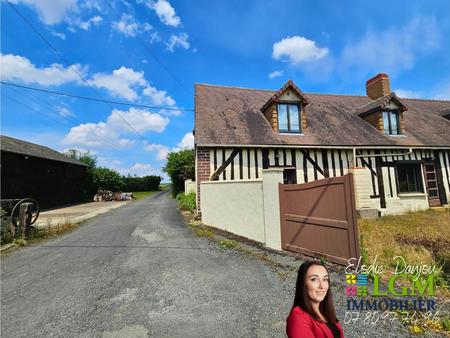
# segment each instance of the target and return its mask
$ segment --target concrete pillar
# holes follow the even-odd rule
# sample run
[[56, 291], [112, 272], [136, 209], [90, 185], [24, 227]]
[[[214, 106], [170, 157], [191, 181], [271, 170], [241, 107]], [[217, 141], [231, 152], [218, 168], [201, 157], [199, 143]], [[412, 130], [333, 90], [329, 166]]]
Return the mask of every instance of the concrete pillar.
[[367, 178], [366, 168], [362, 167], [353, 167], [348, 170], [353, 174], [355, 195], [355, 199], [356, 209], [362, 209], [371, 207], [370, 200], [370, 190], [369, 181]]
[[264, 216], [265, 243], [266, 247], [272, 248], [277, 250], [281, 250], [281, 227], [280, 216], [279, 193], [279, 183], [283, 183], [283, 169], [275, 168], [263, 170], [263, 194]]
[[355, 167], [348, 170], [353, 174], [355, 197], [355, 204], [357, 211], [359, 217], [364, 218], [370, 218], [370, 219], [379, 217], [378, 209], [372, 207], [370, 197], [370, 187], [369, 183], [371, 179], [370, 178], [370, 173], [367, 168], [361, 167]]

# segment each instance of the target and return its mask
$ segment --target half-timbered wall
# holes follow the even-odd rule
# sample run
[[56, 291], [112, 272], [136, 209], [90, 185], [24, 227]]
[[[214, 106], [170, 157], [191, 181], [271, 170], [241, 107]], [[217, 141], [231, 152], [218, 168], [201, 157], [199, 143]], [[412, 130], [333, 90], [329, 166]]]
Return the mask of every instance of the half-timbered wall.
[[[310, 182], [314, 180], [330, 177], [342, 176], [348, 173], [348, 168], [353, 164], [353, 155], [352, 150], [323, 150], [276, 148], [240, 148], [238, 153], [231, 162], [219, 176], [219, 180], [241, 180], [261, 178], [263, 168], [264, 169], [275, 167], [297, 168], [297, 183], [303, 183]], [[210, 172], [213, 173], [229, 158], [233, 150], [232, 148], [215, 148], [210, 150]]]
[[[304, 183], [329, 177], [343, 176], [349, 172], [349, 168], [353, 168], [353, 149], [345, 149], [255, 148], [238, 148], [238, 153], [218, 177], [220, 181], [244, 180], [261, 178], [263, 169], [275, 167], [296, 168], [297, 178], [297, 183]], [[357, 149], [356, 166], [365, 168], [366, 177], [370, 187], [371, 206], [376, 209], [404, 209], [407, 203], [408, 196], [399, 196], [397, 189], [396, 175], [394, 161], [412, 161], [433, 160], [436, 165], [436, 171], [442, 182], [440, 194], [445, 194], [445, 200], [450, 202], [450, 150], [432, 150], [416, 149], [408, 154], [406, 149], [366, 150]], [[232, 154], [234, 148], [211, 148], [210, 153], [210, 173], [214, 173]], [[411, 202], [410, 209], [420, 209], [426, 205], [426, 196], [424, 192], [421, 201]], [[380, 188], [384, 194], [384, 202], [380, 195]]]

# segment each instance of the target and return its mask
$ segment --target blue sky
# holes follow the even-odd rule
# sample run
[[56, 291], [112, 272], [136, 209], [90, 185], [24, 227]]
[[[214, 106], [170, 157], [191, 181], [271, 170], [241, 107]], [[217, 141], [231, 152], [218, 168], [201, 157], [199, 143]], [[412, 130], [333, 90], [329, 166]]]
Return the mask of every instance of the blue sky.
[[[73, 149], [88, 150], [97, 156], [99, 165], [110, 167], [124, 174], [160, 174], [167, 152], [193, 146], [193, 90], [194, 82], [269, 89], [278, 89], [290, 78], [305, 92], [354, 94], [365, 95], [365, 80], [380, 72], [386, 72], [391, 78], [391, 87], [399, 96], [450, 100], [450, 1], [269, 1], [257, 0], [253, 1], [97, 0], [8, 0], [58, 52], [53, 51], [27, 24], [6, 0], [1, 3], [1, 69], [2, 81], [53, 91], [155, 107], [150, 109], [75, 99], [5, 85], [1, 85], [1, 133], [51, 147], [57, 150]], [[180, 108], [169, 110], [158, 107]]]

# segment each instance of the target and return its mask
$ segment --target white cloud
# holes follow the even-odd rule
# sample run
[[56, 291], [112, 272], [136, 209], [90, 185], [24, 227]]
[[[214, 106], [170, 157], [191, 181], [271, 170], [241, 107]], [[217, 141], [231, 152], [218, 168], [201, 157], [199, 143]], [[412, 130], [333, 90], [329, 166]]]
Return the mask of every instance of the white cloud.
[[90, 29], [92, 25], [98, 25], [103, 19], [102, 17], [97, 15], [88, 19], [87, 21], [80, 21], [78, 24], [78, 26], [82, 29], [86, 31]]
[[144, 147], [145, 151], [154, 152], [158, 153], [156, 159], [161, 161], [165, 161], [169, 152], [171, 151], [170, 148], [164, 145], [160, 144], [149, 144]]
[[411, 90], [407, 90], [398, 88], [394, 90], [394, 91], [397, 96], [401, 98], [419, 98], [423, 96], [424, 95], [420, 92]]
[[155, 2], [148, 2], [147, 5], [156, 12], [159, 18], [164, 24], [175, 27], [179, 26], [181, 22], [180, 17], [176, 16], [175, 10], [174, 9], [167, 0], [159, 0]]
[[143, 94], [151, 98], [152, 102], [157, 105], [175, 106], [175, 100], [166, 93], [168, 92], [161, 90], [159, 90], [149, 85], [143, 90]]
[[[55, 85], [59, 85], [70, 82], [77, 82], [80, 80], [77, 74], [69, 67], [65, 68], [62, 64], [51, 64], [50, 66], [41, 68], [37, 67], [26, 58], [21, 56], [10, 54], [0, 54], [1, 76], [3, 80], [11, 80], [26, 83], [37, 83], [44, 86]], [[71, 65], [78, 73], [83, 74], [85, 73], [85, 68], [78, 64]]]
[[[108, 116], [107, 123], [108, 127], [118, 132], [128, 131], [129, 132], [137, 131], [139, 133], [143, 133], [149, 131], [153, 131], [159, 133], [163, 131], [169, 122], [168, 118], [156, 113], [152, 113], [142, 109], [131, 108], [127, 111], [121, 111], [117, 109], [114, 109], [109, 117]], [[126, 124], [123, 120], [124, 118], [129, 124], [133, 126], [133, 129]]]
[[194, 149], [194, 137], [192, 133], [186, 133], [183, 137], [181, 141], [177, 145], [177, 147], [171, 148], [165, 145], [159, 144], [148, 144], [143, 148], [147, 151], [152, 152], [156, 152], [157, 156], [156, 157], [157, 160], [164, 161], [167, 159], [167, 155], [171, 152], [178, 151], [186, 149]]
[[58, 106], [56, 109], [60, 116], [65, 118], [66, 117], [75, 117], [75, 114], [72, 112], [66, 107]]
[[142, 29], [145, 31], [149, 31], [153, 29], [153, 26], [148, 23], [144, 23], [142, 26]]
[[186, 133], [182, 139], [178, 144], [178, 147], [182, 149], [193, 149], [194, 147], [194, 136], [192, 132], [190, 133]]
[[127, 14], [123, 14], [120, 20], [112, 23], [112, 28], [117, 31], [123, 34], [127, 37], [134, 37], [139, 34], [152, 30], [154, 28], [148, 23], [142, 24], [135, 20], [134, 16]]
[[[113, 110], [105, 122], [101, 121], [97, 123], [84, 123], [71, 128], [69, 132], [62, 141], [62, 144], [82, 147], [87, 148], [121, 148], [135, 144], [130, 136], [133, 132], [144, 133], [150, 131], [161, 133], [169, 123], [169, 119], [158, 114], [149, 112], [141, 109], [131, 108], [127, 111]], [[128, 125], [129, 123], [133, 128]]]
[[268, 75], [270, 79], [271, 79], [282, 76], [283, 75], [283, 71], [274, 71], [272, 72]]
[[163, 177], [163, 181], [168, 181], [168, 178], [166, 174], [162, 172], [160, 168], [154, 168], [151, 164], [139, 162], [134, 163], [131, 167], [124, 167], [121, 162], [114, 159], [108, 158], [99, 158], [99, 166], [104, 166], [115, 170], [124, 176], [128, 175], [141, 177], [150, 175], [159, 176]]
[[124, 138], [118, 138], [117, 133], [110, 129], [107, 124], [103, 122], [97, 123], [85, 123], [71, 128], [69, 132], [62, 141], [62, 144], [66, 145], [77, 146], [88, 148], [121, 148], [132, 144], [132, 140]]
[[[66, 84], [65, 83], [75, 82], [81, 85], [86, 85], [86, 83], [81, 82], [76, 72], [82, 74], [84, 78], [88, 78], [87, 71], [87, 67], [76, 64], [66, 68], [59, 64], [53, 64], [49, 66], [40, 68], [31, 63], [27, 58], [21, 56], [10, 54], [4, 55], [0, 53], [1, 77], [4, 80], [8, 80], [25, 83], [37, 83], [45, 86]], [[143, 71], [137, 71], [123, 66], [110, 73], [96, 73], [87, 81], [87, 85], [99, 88], [103, 88], [107, 90], [111, 96], [124, 98], [130, 101], [137, 100], [141, 94], [149, 98], [153, 104], [174, 107], [176, 103], [175, 100], [164, 91], [151, 86], [145, 78]], [[179, 110], [170, 115], [179, 115]]]
[[434, 18], [424, 17], [416, 17], [407, 23], [402, 27], [390, 27], [381, 32], [375, 32], [369, 29], [360, 40], [348, 42], [343, 50], [341, 58], [341, 71], [345, 73], [353, 73], [358, 72], [360, 76], [364, 76], [382, 71], [391, 75], [399, 72], [403, 70], [411, 69], [415, 63], [418, 55], [428, 53], [439, 46], [439, 41], [441, 36]]
[[277, 60], [285, 60], [293, 64], [297, 64], [303, 62], [308, 62], [317, 60], [322, 58], [328, 54], [328, 48], [320, 48], [316, 46], [316, 42], [305, 38], [300, 36], [294, 36], [285, 38], [278, 42], [274, 43], [273, 48], [272, 57]]
[[58, 32], [50, 28], [48, 28], [48, 30], [51, 34], [51, 35], [59, 38], [63, 40], [66, 40], [66, 35], [63, 33]]
[[83, 8], [90, 10], [96, 10], [99, 12], [103, 11], [102, 10], [102, 7], [100, 3], [100, 2], [104, 3], [100, 0], [85, 0], [81, 3], [80, 7]]
[[126, 169], [127, 173], [127, 174], [134, 175], [142, 177], [142, 176], [155, 175], [159, 175], [160, 170], [155, 168], [150, 164], [144, 163], [138, 163], [140, 162], [136, 163], [128, 169]]
[[176, 47], [180, 47], [185, 49], [189, 49], [190, 45], [188, 40], [189, 38], [187, 33], [179, 33], [178, 35], [172, 34], [169, 39], [169, 40], [166, 44], [168, 50], [172, 52], [173, 52]]
[[149, 39], [150, 44], [154, 44], [152, 43], [157, 42], [161, 40], [161, 38], [159, 36], [158, 31], [157, 33], [156, 31], [152, 33], [150, 37], [150, 41]]
[[134, 17], [128, 14], [123, 14], [121, 18], [121, 20], [112, 23], [112, 28], [124, 34], [125, 36], [130, 37], [135, 37], [137, 34], [139, 30], [139, 25], [134, 18]]
[[10, 0], [14, 4], [21, 3], [33, 7], [37, 12], [39, 16], [41, 21], [48, 25], [52, 25], [57, 24], [66, 19], [70, 12], [77, 12], [78, 9], [77, 4], [77, 0], [57, 0], [59, 1], [51, 0]]
[[138, 72], [123, 66], [115, 70], [111, 74], [99, 73], [94, 74], [91, 80], [89, 80], [89, 84], [100, 88], [106, 88], [113, 96], [122, 97], [130, 101], [136, 100], [139, 97], [136, 91], [136, 87], [141, 86], [148, 86], [147, 82], [144, 77], [144, 72]]

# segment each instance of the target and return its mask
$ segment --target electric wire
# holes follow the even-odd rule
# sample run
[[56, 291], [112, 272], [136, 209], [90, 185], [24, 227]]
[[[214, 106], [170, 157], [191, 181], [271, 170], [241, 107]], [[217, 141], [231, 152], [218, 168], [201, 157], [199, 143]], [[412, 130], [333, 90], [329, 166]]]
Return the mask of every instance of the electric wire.
[[[160, 61], [158, 57], [155, 56], [151, 50], [144, 42], [140, 37], [136, 35], [135, 37], [142, 45], [147, 51], [152, 58], [174, 79], [180, 87], [184, 89], [187, 93], [193, 96], [193, 92], [184, 85], [170, 70], [165, 64]], [[127, 27], [127, 23], [123, 20], [121, 15], [116, 10], [107, 0], [104, 0], [105, 3], [110, 10], [116, 14], [116, 15], [122, 23], [123, 24]]]
[[99, 99], [80, 95], [69, 93], [50, 90], [43, 89], [14, 83], [8, 82], [1, 80], [0, 83], [8, 86], [12, 86], [45, 93], [73, 98], [91, 101], [100, 102], [105, 102], [113, 104], [128, 106], [144, 108], [151, 109], [168, 110], [173, 111], [194, 111], [194, 109], [184, 108], [179, 108], [160, 106], [149, 105], [129, 103], [125, 102], [103, 99]]
[[[56, 112], [52, 106], [48, 102], [34, 96], [34, 102], [42, 108], [42, 104], [43, 102], [51, 111], [55, 113], [56, 116], [49, 115], [49, 114], [38, 110], [28, 105], [21, 101], [19, 101], [9, 96], [2, 92], [2, 95], [19, 104], [40, 114], [44, 114], [48, 119], [63, 125], [64, 124], [59, 118], [61, 115]], [[109, 142], [110, 144], [114, 144], [117, 146], [121, 146], [119, 142], [115, 139], [109, 137], [103, 134], [98, 134], [97, 136], [102, 139]], [[79, 119], [74, 116], [67, 116], [78, 123], [82, 124], [86, 123]], [[14, 91], [20, 95], [22, 94], [18, 90], [11, 88]], [[38, 103], [37, 99], [42, 100], [41, 104]], [[63, 118], [64, 121], [69, 122], [67, 119]], [[31, 97], [29, 93], [25, 94]]]
[[[91, 88], [97, 96], [104, 100], [102, 96], [94, 88], [90, 87], [88, 82], [83, 75], [79, 73], [61, 53], [43, 36], [25, 16], [17, 9], [15, 5], [8, 0], [6, 0], [8, 4], [25, 23], [32, 29], [34, 33], [38, 35], [45, 44], [59, 57], [67, 64], [68, 64], [70, 69], [85, 83]], [[120, 112], [118, 112], [119, 118], [125, 123], [141, 138], [145, 141], [147, 141], [128, 121], [124, 118]], [[112, 105], [107, 102], [105, 102], [109, 107], [110, 109], [114, 109]]]

